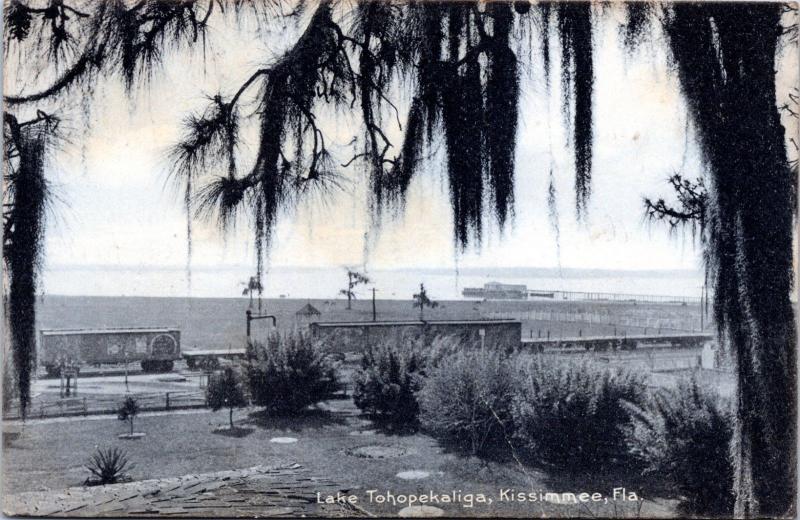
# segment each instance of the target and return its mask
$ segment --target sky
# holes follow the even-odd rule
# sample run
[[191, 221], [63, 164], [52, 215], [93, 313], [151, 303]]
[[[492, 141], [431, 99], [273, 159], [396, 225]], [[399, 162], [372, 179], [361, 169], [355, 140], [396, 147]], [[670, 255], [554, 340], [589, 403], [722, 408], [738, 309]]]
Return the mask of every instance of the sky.
[[[323, 204], [313, 199], [281, 215], [269, 257], [269, 266], [284, 273], [280, 286], [267, 282], [267, 295], [289, 292], [310, 297], [329, 297], [331, 288], [302, 274], [302, 267], [340, 277], [345, 265], [376, 272], [438, 267], [456, 276], [460, 268], [530, 267], [629, 270], [681, 270], [701, 279], [701, 260], [690, 235], [670, 235], [663, 226], [647, 224], [643, 217], [643, 196], [671, 196], [666, 180], [674, 172], [697, 178], [704, 171], [675, 75], [671, 73], [662, 44], [651, 40], [635, 53], [623, 52], [616, 23], [607, 23], [595, 31], [594, 148], [591, 196], [587, 220], [579, 222], [575, 216], [573, 155], [561, 103], [557, 69], [547, 87], [539, 58], [525, 59], [516, 163], [515, 216], [503, 231], [490, 223], [482, 243], [460, 254], [454, 248], [443, 157], [440, 152], [411, 183], [405, 214], [372, 226], [368, 217], [365, 175], [355, 166], [341, 170], [349, 182]], [[91, 92], [75, 93], [55, 106], [63, 118], [67, 139], [50, 163], [48, 174], [59, 197], [48, 223], [42, 292], [60, 294], [179, 296], [235, 296], [241, 292], [238, 283], [254, 272], [254, 247], [246, 221], [224, 234], [211, 222], [193, 222], [191, 265], [201, 274], [187, 276], [187, 222], [180, 191], [168, 182], [167, 149], [180, 138], [182, 118], [203, 108], [208, 94], [233, 91], [257, 68], [269, 64], [294, 40], [292, 27], [266, 31], [213, 19], [205, 52], [170, 52], [150, 83], [128, 95], [117, 78], [101, 79]], [[354, 153], [350, 141], [362, 132], [357, 118], [327, 113], [322, 125], [337, 161], [343, 163]], [[558, 237], [546, 203], [551, 170], [557, 191]], [[16, 92], [31, 85], [18, 79], [7, 66], [5, 91]], [[399, 144], [399, 130], [388, 113], [383, 122]], [[408, 92], [397, 91], [399, 109], [406, 107]], [[786, 71], [782, 81], [797, 85], [797, 77]], [[254, 140], [243, 151], [244, 160], [253, 155]], [[609, 15], [623, 22], [618, 8]], [[626, 293], [624, 280], [613, 289]], [[83, 114], [83, 106], [91, 106], [90, 115]]]

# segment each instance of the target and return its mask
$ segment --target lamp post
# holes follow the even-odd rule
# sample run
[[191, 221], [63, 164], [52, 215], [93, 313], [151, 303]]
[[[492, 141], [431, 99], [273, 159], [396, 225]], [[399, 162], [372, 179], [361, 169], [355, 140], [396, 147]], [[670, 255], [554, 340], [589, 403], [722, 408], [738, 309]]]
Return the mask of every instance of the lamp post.
[[126, 390], [126, 393], [129, 393], [128, 374], [128, 353], [126, 347], [123, 347], [124, 365], [124, 369], [125, 373], [124, 377]]

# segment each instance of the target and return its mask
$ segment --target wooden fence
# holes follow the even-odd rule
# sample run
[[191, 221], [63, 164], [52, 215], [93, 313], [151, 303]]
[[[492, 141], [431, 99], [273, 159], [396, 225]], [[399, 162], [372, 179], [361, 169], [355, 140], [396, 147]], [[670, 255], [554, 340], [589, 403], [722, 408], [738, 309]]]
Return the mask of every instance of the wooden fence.
[[[28, 412], [28, 419], [41, 419], [53, 417], [81, 416], [103, 414], [116, 414], [124, 398], [124, 394], [106, 397], [92, 395], [90, 396], [79, 396], [48, 401], [40, 400], [32, 402]], [[140, 411], [163, 411], [177, 409], [199, 408], [207, 406], [205, 393], [201, 391], [176, 391], [141, 394], [132, 394], [139, 406]], [[4, 411], [3, 418], [7, 420], [20, 419], [19, 408], [15, 403], [10, 410]]]
[[656, 312], [649, 309], [627, 309], [623, 312], [617, 309], [598, 309], [593, 311], [583, 310], [537, 310], [488, 312], [485, 316], [492, 319], [512, 319], [522, 321], [558, 322], [606, 325], [623, 327], [636, 327], [644, 329], [644, 333], [702, 332], [704, 328], [708, 328], [708, 323], [702, 323], [699, 314], [695, 315], [684, 312], [669, 312], [660, 310]]

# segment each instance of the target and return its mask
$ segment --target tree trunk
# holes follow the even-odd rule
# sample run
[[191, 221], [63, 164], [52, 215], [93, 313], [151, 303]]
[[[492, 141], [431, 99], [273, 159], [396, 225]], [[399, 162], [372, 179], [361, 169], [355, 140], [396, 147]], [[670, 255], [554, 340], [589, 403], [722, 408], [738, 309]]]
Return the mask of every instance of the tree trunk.
[[784, 135], [776, 103], [775, 82], [775, 55], [780, 33], [780, 4], [676, 4], [667, 29], [683, 87], [711, 175], [710, 214], [706, 258], [714, 288], [714, 309], [721, 341], [731, 349], [735, 362], [737, 381], [734, 436], [731, 452], [734, 460], [735, 516], [772, 516], [793, 515], [796, 483], [795, 462], [796, 363], [794, 313], [789, 299], [792, 283], [792, 238], [794, 218], [794, 179], [786, 158]]
[[229, 408], [229, 419], [230, 429], [233, 430], [234, 428], [232, 416], [233, 412], [233, 407]]
[[131, 417], [129, 421], [130, 427], [130, 435], [133, 436], [134, 430], [134, 420], [132, 416]]

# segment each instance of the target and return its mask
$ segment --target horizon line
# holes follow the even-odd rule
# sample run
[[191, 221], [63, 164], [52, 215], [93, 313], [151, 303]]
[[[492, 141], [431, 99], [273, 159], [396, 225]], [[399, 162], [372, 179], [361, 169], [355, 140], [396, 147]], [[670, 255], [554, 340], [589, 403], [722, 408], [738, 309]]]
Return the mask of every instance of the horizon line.
[[[443, 272], [455, 272], [461, 274], [469, 272], [504, 271], [520, 271], [578, 272], [643, 274], [648, 273], [693, 273], [702, 274], [702, 270], [683, 268], [669, 268], [633, 269], [598, 267], [521, 266], [448, 267], [426, 266], [392, 267], [362, 269], [365, 273], [376, 272], [416, 271]], [[150, 271], [229, 271], [255, 268], [248, 264], [205, 264], [188, 266], [176, 264], [164, 264], [160, 265], [144, 264], [52, 264], [44, 267], [44, 271], [104, 270], [113, 271], [131, 270]], [[265, 273], [274, 270], [314, 271], [344, 269], [350, 266], [313, 266], [275, 265], [265, 269]]]

